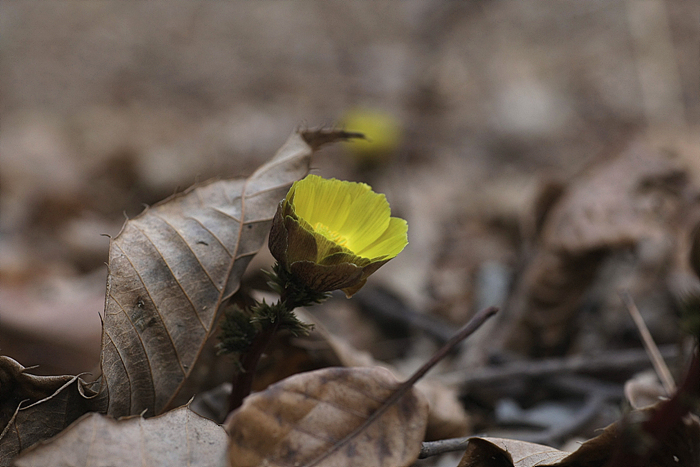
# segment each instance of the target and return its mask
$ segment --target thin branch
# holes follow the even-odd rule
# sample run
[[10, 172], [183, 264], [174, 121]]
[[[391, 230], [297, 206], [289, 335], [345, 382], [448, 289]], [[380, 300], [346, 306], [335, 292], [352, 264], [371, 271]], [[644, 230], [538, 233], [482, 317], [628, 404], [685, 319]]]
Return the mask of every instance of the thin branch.
[[421, 459], [443, 454], [448, 452], [461, 451], [466, 450], [470, 438], [475, 436], [470, 437], [456, 438], [439, 440], [430, 442], [423, 442], [421, 446], [421, 450], [418, 458]]
[[[583, 372], [590, 373], [612, 371], [619, 371], [632, 372], [649, 366], [649, 358], [643, 349], [629, 349], [603, 352], [591, 355], [578, 355], [562, 358], [553, 358], [514, 362], [506, 364], [475, 369], [461, 369], [448, 372], [435, 377], [445, 384], [458, 384], [468, 387], [498, 384], [520, 378], [538, 378], [553, 375], [569, 374]], [[673, 359], [678, 357], [678, 350], [676, 345], [661, 346], [660, 352], [664, 358]]]
[[574, 414], [564, 423], [560, 425], [551, 426], [543, 431], [532, 433], [527, 436], [515, 437], [520, 440], [538, 444], [555, 445], [570, 437], [572, 435], [578, 432], [597, 415], [600, 413], [606, 400], [605, 394], [595, 392], [586, 398], [584, 403], [578, 411]]
[[672, 376], [642, 317], [631, 297], [626, 291], [620, 293], [621, 298], [628, 310], [638, 329], [643, 341], [646, 350], [657, 374], [663, 385], [666, 392], [669, 396], [675, 392], [676, 386]]

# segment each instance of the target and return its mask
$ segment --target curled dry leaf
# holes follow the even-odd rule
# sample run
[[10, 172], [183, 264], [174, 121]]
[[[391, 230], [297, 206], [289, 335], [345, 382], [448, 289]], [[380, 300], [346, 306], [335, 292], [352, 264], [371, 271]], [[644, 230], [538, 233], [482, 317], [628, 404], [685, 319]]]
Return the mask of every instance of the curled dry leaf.
[[230, 436], [229, 461], [232, 467], [255, 466], [331, 466], [336, 467], [364, 465], [394, 467], [409, 466], [417, 459], [426, 427], [428, 404], [420, 392], [412, 388], [390, 406], [386, 402], [401, 384], [386, 369], [376, 368], [329, 368], [293, 376], [245, 399], [243, 406], [233, 413], [226, 424]]
[[59, 435], [26, 451], [14, 461], [13, 466], [24, 467], [55, 465], [104, 467], [118, 465], [141, 465], [170, 467], [175, 466], [225, 466], [227, 439], [226, 432], [217, 424], [199, 416], [184, 406], [152, 419], [145, 419], [137, 416], [119, 420], [96, 413], [86, 415]]
[[75, 420], [90, 410], [101, 410], [100, 401], [94, 398], [95, 392], [77, 376], [37, 376], [29, 374], [26, 368], [10, 358], [0, 355], [0, 428], [0, 466], [7, 466], [18, 453], [41, 440], [52, 436], [64, 429]]
[[[630, 413], [623, 419], [609, 426], [598, 436], [584, 443], [573, 453], [560, 451], [550, 447], [516, 440], [493, 438], [472, 438], [458, 467], [617, 467], [621, 464], [614, 463], [613, 456], [620, 447], [631, 441], [631, 450], [644, 449], [645, 443], [641, 440], [642, 433], [638, 426], [662, 406], [663, 402], [650, 407]], [[700, 424], [697, 417], [688, 416], [680, 423], [676, 424], [663, 444], [650, 455], [644, 465], [650, 467], [696, 467], [700, 461]]]
[[357, 136], [341, 130], [294, 133], [275, 156], [246, 179], [216, 181], [196, 186], [152, 207], [125, 224], [121, 232], [111, 240], [101, 359], [103, 375], [102, 395], [108, 398], [108, 414], [115, 416], [146, 413], [153, 416], [166, 410], [190, 373], [207, 338], [214, 327], [220, 305], [237, 290], [241, 276], [251, 259], [262, 246], [278, 203], [285, 195], [291, 183], [307, 174], [313, 150], [322, 144]]
[[[567, 186], [549, 209], [544, 219], [537, 249], [522, 275], [508, 311], [499, 318], [504, 325], [494, 331], [508, 347], [532, 354], [542, 356], [562, 353], [567, 347], [575, 330], [576, 321], [572, 318], [579, 308], [583, 297], [595, 278], [601, 264], [611, 251], [636, 246], [643, 241], [658, 246], [657, 250], [668, 256], [670, 252], [663, 251], [663, 245], [672, 245], [679, 234], [681, 220], [688, 207], [685, 193], [690, 189], [686, 170], [676, 159], [638, 138], [617, 155], [594, 166]], [[489, 336], [486, 341], [494, 341], [493, 336]]]

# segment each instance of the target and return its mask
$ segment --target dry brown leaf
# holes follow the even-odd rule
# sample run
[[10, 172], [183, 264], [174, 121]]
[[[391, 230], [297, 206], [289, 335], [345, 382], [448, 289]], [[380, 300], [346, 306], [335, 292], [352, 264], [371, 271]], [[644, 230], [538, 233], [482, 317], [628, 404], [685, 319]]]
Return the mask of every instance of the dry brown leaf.
[[[647, 416], [654, 410], [660, 406], [657, 405], [634, 412], [632, 416], [617, 422], [609, 426], [598, 436], [584, 443], [573, 453], [555, 465], [563, 467], [606, 467], [615, 450], [623, 443], [620, 434], [621, 428], [625, 436], [631, 434], [631, 449], [645, 449], [640, 438], [642, 434], [637, 426], [629, 426], [630, 421], [637, 421]], [[667, 440], [648, 457], [648, 467], [697, 467], [700, 463], [700, 424], [697, 417], [688, 416], [683, 422], [675, 426]]]
[[272, 159], [246, 179], [217, 181], [196, 186], [152, 207], [125, 224], [121, 232], [111, 240], [101, 359], [103, 375], [102, 395], [108, 398], [108, 413], [113, 416], [147, 413], [154, 416], [167, 409], [192, 370], [204, 343], [214, 327], [220, 305], [237, 290], [241, 276], [249, 262], [262, 246], [278, 203], [285, 195], [291, 183], [307, 174], [313, 150], [322, 144], [348, 138], [348, 133], [336, 131], [294, 133]]
[[[605, 428], [600, 435], [584, 443], [573, 453], [565, 452], [546, 446], [514, 440], [493, 438], [470, 438], [468, 447], [458, 467], [587, 467], [607, 467], [614, 453], [624, 442], [621, 433], [631, 436], [632, 448], [642, 448], [641, 433], [637, 424], [659, 408], [660, 404], [634, 412], [621, 420]], [[649, 456], [647, 466], [652, 467], [696, 467], [700, 461], [700, 423], [697, 417], [687, 416], [683, 422], [675, 426], [667, 440]]]
[[487, 341], [503, 343], [509, 348], [540, 356], [560, 354], [567, 349], [576, 330], [576, 320], [572, 319], [604, 260], [613, 250], [636, 246], [644, 242], [655, 245], [660, 255], [670, 255], [663, 248], [677, 239], [680, 222], [688, 207], [686, 194], [690, 188], [686, 172], [680, 162], [657, 148], [649, 145], [641, 136], [615, 156], [596, 165], [569, 184], [547, 213], [537, 249], [522, 275], [508, 311], [499, 317], [503, 325], [494, 330], [502, 340], [482, 335]]
[[14, 461], [13, 465], [19, 467], [46, 466], [51, 465], [107, 467], [116, 465], [178, 466], [225, 466], [227, 435], [223, 428], [211, 421], [200, 417], [185, 406], [153, 418], [131, 417], [119, 420], [95, 413], [86, 415], [59, 435], [26, 451]]
[[[401, 380], [404, 376], [394, 366], [374, 359], [370, 353], [353, 347], [346, 340], [331, 333], [309, 313], [302, 309], [297, 309], [296, 313], [304, 321], [314, 325], [314, 330], [309, 336], [302, 339], [281, 336], [275, 339], [266, 351], [263, 362], [256, 371], [252, 390], [262, 390], [270, 385], [294, 374], [332, 366], [361, 367], [384, 367]], [[446, 385], [427, 376], [416, 383], [416, 388], [425, 395], [430, 407], [426, 431], [426, 440], [434, 440], [467, 436], [472, 426], [472, 420], [459, 399], [459, 393], [456, 387]], [[218, 395], [204, 403], [201, 398], [196, 398], [191, 407], [198, 413], [220, 421], [227, 415], [224, 390], [211, 393]], [[220, 411], [215, 411], [214, 406]]]
[[372, 423], [362, 428], [396, 390], [400, 384], [386, 369], [376, 368], [329, 368], [293, 376], [245, 399], [243, 406], [233, 413], [226, 424], [231, 440], [229, 448], [229, 461], [232, 467], [255, 466], [330, 466], [337, 467], [361, 465], [395, 467], [408, 466], [417, 459], [426, 427], [428, 404], [420, 392], [413, 388], [373, 419]]
[[666, 236], [666, 222], [674, 217], [679, 207], [677, 196], [687, 182], [684, 170], [674, 159], [641, 140], [637, 140], [614, 158], [596, 166], [567, 188], [560, 201], [553, 207], [544, 227], [543, 241], [551, 251], [565, 251], [572, 256], [603, 248], [611, 248], [633, 245], [642, 238]]
[[522, 441], [498, 438], [471, 438], [466, 451], [458, 467], [529, 467], [550, 465], [564, 459], [569, 453], [546, 446]]
[[37, 376], [29, 374], [22, 365], [8, 357], [0, 356], [0, 428], [0, 466], [7, 466], [18, 453], [39, 441], [52, 436], [64, 429], [71, 423], [89, 410], [100, 410], [99, 401], [93, 398], [96, 394], [77, 376]]

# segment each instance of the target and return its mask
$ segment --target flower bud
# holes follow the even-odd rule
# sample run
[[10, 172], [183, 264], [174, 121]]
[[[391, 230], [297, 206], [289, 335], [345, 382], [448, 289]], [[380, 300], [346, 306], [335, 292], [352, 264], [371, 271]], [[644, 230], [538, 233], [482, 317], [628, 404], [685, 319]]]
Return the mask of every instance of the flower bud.
[[279, 263], [295, 280], [317, 292], [325, 292], [341, 288], [349, 298], [366, 283], [367, 278], [384, 264], [401, 252], [407, 244], [407, 224], [405, 220], [391, 216], [390, 207], [384, 195], [374, 193], [367, 184], [349, 182], [309, 175], [304, 179], [293, 184], [285, 199], [281, 202], [273, 220], [269, 241], [269, 247], [272, 254]]

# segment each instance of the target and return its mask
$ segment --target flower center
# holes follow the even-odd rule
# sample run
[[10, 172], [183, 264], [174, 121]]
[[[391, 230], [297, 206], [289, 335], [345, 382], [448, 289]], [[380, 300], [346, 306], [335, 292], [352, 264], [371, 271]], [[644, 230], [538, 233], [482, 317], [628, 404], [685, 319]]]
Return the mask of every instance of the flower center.
[[327, 226], [320, 222], [315, 223], [312, 228], [318, 233], [322, 235], [328, 239], [342, 247], [346, 247], [348, 240], [343, 236], [336, 231], [332, 230]]

